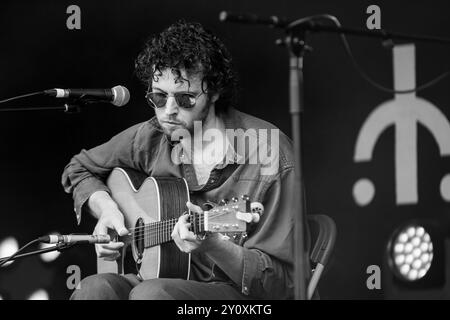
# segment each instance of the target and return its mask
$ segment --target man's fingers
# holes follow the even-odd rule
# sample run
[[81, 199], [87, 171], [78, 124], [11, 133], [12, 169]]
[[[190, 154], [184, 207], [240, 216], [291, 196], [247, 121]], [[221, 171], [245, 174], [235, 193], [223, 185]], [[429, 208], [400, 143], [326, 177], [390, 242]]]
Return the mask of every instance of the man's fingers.
[[187, 222], [183, 222], [185, 221], [184, 219], [180, 219], [178, 223], [177, 222], [178, 228], [178, 234], [181, 240], [190, 241], [197, 241], [197, 239], [195, 235], [191, 230], [190, 232], [191, 223]]
[[124, 245], [124, 243], [122, 242], [110, 242], [107, 244], [102, 244], [101, 247], [105, 249], [113, 250], [117, 250], [122, 248]]
[[[177, 246], [182, 252], [189, 253], [196, 249], [199, 246], [201, 242], [198, 240], [193, 232], [189, 230], [191, 223], [187, 222], [189, 217], [187, 214], [180, 217], [175, 225], [173, 230], [171, 236]], [[201, 210], [200, 207], [195, 208], [191, 203], [193, 211], [199, 209]]]
[[94, 235], [104, 234], [108, 234], [108, 231], [107, 226], [101, 223], [97, 223], [97, 224], [93, 232]]
[[117, 250], [115, 250], [107, 249], [103, 247], [98, 245], [97, 247], [96, 245], [96, 252], [98, 257], [110, 257], [120, 255], [120, 252]]
[[198, 213], [203, 213], [203, 211], [200, 206], [195, 205], [189, 201], [186, 204], [186, 205], [190, 211], [192, 211]]
[[184, 245], [183, 241], [180, 237], [179, 232], [179, 221], [177, 224], [176, 223], [172, 232], [171, 237], [174, 241], [178, 248], [183, 252], [185, 252], [184, 249]]
[[182, 240], [191, 241], [195, 241], [196, 239], [196, 238], [193, 232], [189, 231], [186, 224], [184, 225], [180, 225], [179, 230], [179, 235]]
[[112, 226], [115, 230], [120, 236], [124, 236], [128, 234], [129, 234], [129, 232], [126, 228], [124, 224], [124, 223], [123, 219], [115, 219], [113, 220], [112, 221]]
[[115, 254], [117, 255], [107, 256], [103, 257], [104, 260], [109, 261], [113, 261], [117, 260], [120, 256], [120, 253]]
[[178, 227], [179, 223], [176, 223], [171, 234], [171, 238], [175, 240], [175, 237], [178, 237], [179, 232]]

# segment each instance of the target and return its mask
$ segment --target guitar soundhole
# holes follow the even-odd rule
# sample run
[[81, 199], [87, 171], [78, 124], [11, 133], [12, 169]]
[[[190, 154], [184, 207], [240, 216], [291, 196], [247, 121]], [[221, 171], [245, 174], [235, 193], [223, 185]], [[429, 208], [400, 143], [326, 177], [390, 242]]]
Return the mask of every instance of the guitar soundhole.
[[135, 247], [138, 260], [142, 260], [143, 254], [145, 247], [145, 234], [144, 229], [145, 231], [145, 226], [144, 222], [142, 218], [140, 218], [136, 221], [133, 243], [134, 241], [134, 247]]

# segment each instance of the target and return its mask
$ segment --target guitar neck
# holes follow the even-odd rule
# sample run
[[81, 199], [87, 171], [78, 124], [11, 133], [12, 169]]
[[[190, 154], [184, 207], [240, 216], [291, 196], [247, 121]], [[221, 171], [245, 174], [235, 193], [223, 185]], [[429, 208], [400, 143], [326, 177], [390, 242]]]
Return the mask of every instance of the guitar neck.
[[144, 242], [145, 248], [156, 246], [164, 243], [172, 241], [171, 234], [175, 225], [179, 219], [176, 218], [155, 222], [145, 224], [143, 230], [135, 231], [135, 238], [144, 238]]
[[[138, 239], [144, 239], [144, 244], [145, 248], [156, 246], [164, 243], [172, 241], [171, 235], [174, 227], [178, 221], [178, 217], [166, 220], [160, 221], [145, 224], [142, 230], [138, 229], [133, 233], [135, 233], [134, 237]], [[192, 226], [191, 230], [196, 234], [202, 233], [204, 231], [203, 220], [204, 215], [195, 213], [196, 214], [192, 213], [190, 216]]]

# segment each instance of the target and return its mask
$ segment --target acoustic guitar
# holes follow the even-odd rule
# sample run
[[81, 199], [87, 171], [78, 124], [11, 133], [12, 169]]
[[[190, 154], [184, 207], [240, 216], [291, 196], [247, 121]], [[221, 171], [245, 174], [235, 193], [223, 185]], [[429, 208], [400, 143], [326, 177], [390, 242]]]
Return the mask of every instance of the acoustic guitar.
[[189, 191], [187, 183], [184, 179], [173, 177], [148, 177], [130, 169], [114, 168], [107, 180], [107, 185], [111, 191], [111, 195], [124, 215], [125, 225], [131, 234], [121, 237], [112, 231], [110, 235], [113, 239], [126, 243], [121, 251], [121, 256], [115, 261], [107, 261], [101, 258], [97, 258], [97, 269], [98, 273], [112, 272], [121, 274], [130, 273], [137, 273], [143, 280], [155, 278], [178, 278], [189, 279], [190, 269], [190, 255], [181, 251], [171, 239], [171, 233], [180, 216], [186, 213], [190, 214], [191, 231], [200, 236], [209, 233], [222, 233], [229, 237], [246, 236], [247, 224], [258, 222], [263, 209], [262, 204], [258, 203], [250, 203], [249, 198], [244, 195], [240, 199], [234, 198], [229, 202], [223, 200], [220, 204], [208, 203], [210, 209], [201, 214], [189, 212], [185, 204], [189, 199]]

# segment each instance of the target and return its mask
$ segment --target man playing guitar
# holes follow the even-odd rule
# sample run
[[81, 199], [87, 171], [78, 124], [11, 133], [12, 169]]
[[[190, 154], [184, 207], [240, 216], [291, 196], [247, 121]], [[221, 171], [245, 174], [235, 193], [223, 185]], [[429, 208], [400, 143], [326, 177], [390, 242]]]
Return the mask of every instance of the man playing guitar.
[[[82, 211], [87, 210], [98, 220], [93, 234], [107, 234], [113, 232], [124, 238], [133, 233], [133, 255], [141, 269], [133, 273], [104, 273], [88, 276], [72, 294], [73, 299], [285, 299], [293, 298], [294, 218], [291, 206], [295, 197], [293, 148], [290, 139], [270, 123], [236, 110], [233, 106], [237, 83], [228, 51], [219, 39], [199, 24], [180, 21], [150, 39], [136, 61], [136, 73], [147, 89], [146, 100], [155, 111], [155, 117], [147, 121], [130, 127], [103, 144], [75, 155], [63, 172], [62, 182], [66, 192], [73, 194], [75, 209], [79, 223]], [[153, 276], [145, 276], [142, 253], [154, 246], [143, 240], [143, 230], [150, 232], [159, 225], [170, 226], [169, 236], [156, 244], [170, 243], [182, 253], [189, 254], [189, 271], [187, 276], [165, 276], [160, 263]], [[245, 214], [246, 203], [233, 199], [235, 205], [215, 206], [221, 199], [241, 198], [243, 194], [253, 201], [263, 203], [264, 211], [257, 223], [248, 224], [246, 237], [234, 238], [221, 231], [240, 227], [234, 222], [212, 225], [213, 219], [231, 212], [233, 217]], [[111, 177], [113, 171], [128, 181], [133, 179], [116, 168], [132, 169], [156, 180], [154, 184], [158, 200], [141, 201], [146, 205], [133, 205], [140, 197], [127, 195]], [[142, 224], [136, 219], [129, 218], [143, 207], [160, 201], [164, 192], [165, 206], [170, 206], [180, 199], [188, 207], [180, 208], [173, 226], [165, 221]], [[127, 242], [119, 240], [96, 245], [97, 257], [107, 261], [119, 261]], [[172, 186], [157, 177], [171, 177], [179, 179], [178, 187], [182, 188], [185, 180], [187, 192], [180, 191], [181, 196], [163, 185]], [[193, 229], [193, 216], [189, 212], [200, 215], [202, 233]], [[138, 194], [139, 186], [133, 186], [129, 194]], [[170, 258], [165, 266], [178, 263]], [[160, 205], [155, 210], [163, 211]]]

